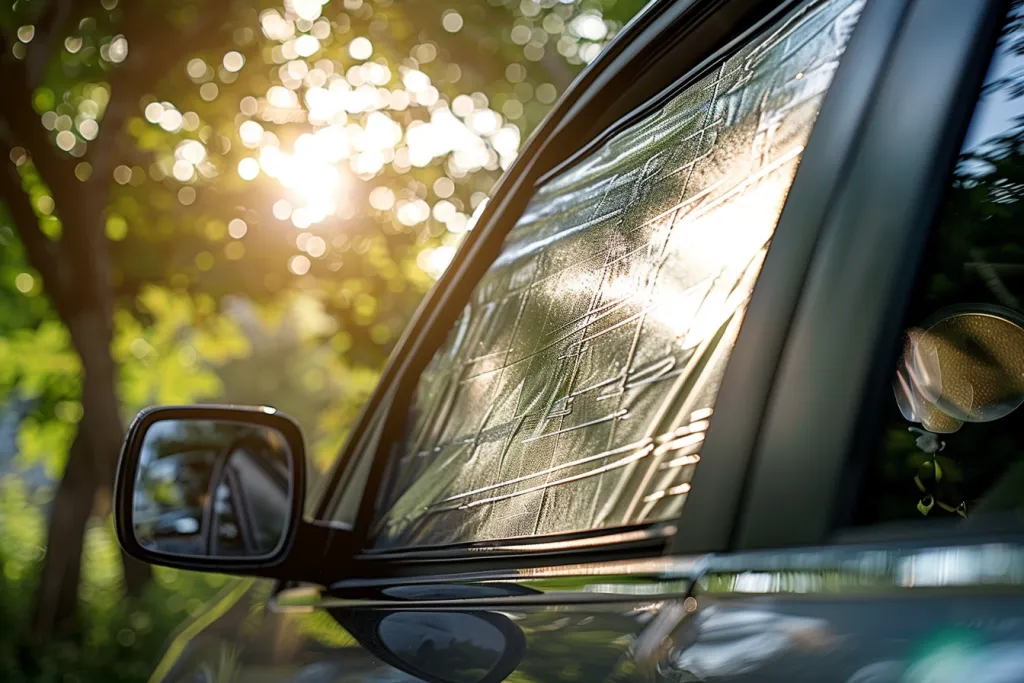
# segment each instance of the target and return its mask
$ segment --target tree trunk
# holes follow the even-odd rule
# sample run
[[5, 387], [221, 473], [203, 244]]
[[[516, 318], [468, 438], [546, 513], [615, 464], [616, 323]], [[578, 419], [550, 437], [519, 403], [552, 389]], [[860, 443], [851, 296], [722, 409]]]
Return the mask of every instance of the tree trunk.
[[90, 464], [88, 439], [83, 415], [83, 420], [70, 450], [68, 463], [55, 495], [48, 525], [47, 538], [61, 540], [48, 543], [36, 599], [36, 606], [33, 624], [33, 634], [38, 641], [46, 641], [53, 631], [69, 631], [74, 629], [78, 587], [81, 573], [81, 558], [86, 526], [92, 507], [96, 485], [96, 478]]
[[[108, 506], [94, 504], [108, 498], [123, 434], [116, 391], [117, 370], [111, 354], [114, 294], [110, 284], [109, 244], [105, 234], [105, 216], [112, 171], [119, 157], [118, 142], [128, 117], [138, 113], [140, 99], [150, 84], [184, 56], [223, 44], [223, 25], [231, 15], [233, 2], [214, 3], [185, 29], [175, 28], [165, 12], [153, 12], [148, 3], [127, 3], [120, 24], [132, 47], [132, 59], [111, 73], [108, 84], [111, 95], [98, 136], [88, 144], [92, 175], [85, 183], [76, 178], [74, 161], [55, 153], [31, 106], [32, 94], [68, 27], [78, 22], [78, 9], [88, 4], [77, 0], [57, 0], [46, 4], [36, 40], [29, 45], [29, 57], [20, 69], [20, 61], [0, 60], [6, 99], [0, 146], [5, 158], [15, 143], [29, 150], [39, 173], [51, 190], [62, 225], [61, 237], [54, 242], [42, 234], [15, 167], [7, 166], [8, 178], [0, 178], [1, 196], [11, 207], [30, 262], [42, 276], [43, 287], [72, 336], [73, 344], [81, 359], [84, 376], [82, 396], [83, 414], [56, 496], [48, 529], [48, 544], [37, 599], [34, 632], [45, 639], [56, 629], [73, 626], [85, 530], [91, 513], [105, 513]], [[136, 596], [152, 576], [149, 566], [122, 555], [127, 593]], [[173, 29], [176, 49], [169, 49], [164, 38]], [[0, 53], [11, 49], [4, 35], [0, 35]]]
[[[69, 324], [72, 338], [83, 365], [84, 377], [82, 399], [84, 409], [82, 422], [90, 447], [95, 481], [93, 493], [103, 496], [108, 503], [104, 507], [108, 510], [119, 455], [124, 433], [116, 390], [117, 369], [111, 353], [112, 334], [112, 303], [81, 312]], [[148, 565], [134, 560], [122, 553], [125, 587], [129, 596], [137, 596], [152, 576]]]
[[[87, 522], [92, 514], [97, 495], [109, 497], [123, 434], [116, 392], [116, 368], [110, 350], [112, 335], [111, 317], [105, 308], [95, 306], [76, 312], [67, 322], [74, 345], [79, 354], [84, 372], [82, 396], [83, 414], [55, 499], [48, 530], [49, 541], [37, 598], [35, 625], [35, 637], [46, 639], [55, 631], [74, 631], [84, 536]], [[131, 596], [138, 595], [151, 576], [149, 566], [123, 555], [126, 592]]]
[[[90, 252], [95, 290], [92, 304], [67, 323], [82, 362], [85, 378], [82, 397], [83, 407], [88, 403], [96, 410], [95, 422], [100, 425], [99, 438], [93, 438], [92, 424], [88, 431], [93, 449], [92, 454], [98, 476], [97, 491], [106, 504], [96, 512], [105, 517], [111, 508], [111, 494], [125, 428], [121, 420], [121, 407], [117, 395], [118, 368], [111, 354], [114, 309], [113, 292], [109, 284], [111, 270], [109, 244], [105, 234], [106, 191], [109, 180], [105, 184], [86, 186], [87, 196], [81, 207], [87, 213], [88, 221], [82, 228], [91, 228]], [[137, 597], [152, 577], [151, 567], [122, 553], [123, 576], [128, 597]], [[96, 155], [96, 168], [108, 178], [112, 172], [111, 153]]]

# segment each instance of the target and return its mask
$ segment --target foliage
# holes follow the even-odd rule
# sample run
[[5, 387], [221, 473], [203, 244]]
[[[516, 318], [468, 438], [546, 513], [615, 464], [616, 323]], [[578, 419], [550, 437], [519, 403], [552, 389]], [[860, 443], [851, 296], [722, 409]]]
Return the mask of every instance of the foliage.
[[[164, 656], [170, 646], [171, 654], [180, 654], [180, 646], [194, 644], [192, 639], [236, 604], [249, 613], [240, 632], [256, 633], [263, 616], [263, 604], [272, 581], [253, 588], [251, 580], [160, 569], [142, 597], [134, 603], [123, 602], [117, 545], [109, 524], [98, 522], [87, 531], [86, 570], [80, 594], [83, 611], [83, 633], [69, 635], [45, 644], [31, 643], [25, 638], [31, 613], [30, 599], [43, 553], [44, 523], [39, 495], [34, 499], [17, 476], [7, 475], [0, 479], [0, 578], [0, 676], [5, 681], [41, 681], [91, 683], [146, 680], [160, 663], [165, 674], [176, 658]], [[325, 612], [289, 615], [296, 633], [330, 648], [354, 647], [355, 641]], [[209, 660], [221, 675], [236, 669], [240, 650], [228, 649]], [[224, 639], [230, 643], [232, 632]]]
[[185, 618], [199, 613], [207, 600], [229, 581], [229, 577], [163, 570], [156, 575], [156, 580], [135, 604], [122, 601], [119, 553], [109, 524], [98, 522], [87, 531], [86, 568], [80, 594], [83, 613], [82, 631], [41, 645], [25, 640], [31, 615], [31, 599], [43, 553], [44, 521], [39, 499], [33, 500], [17, 477], [8, 475], [0, 479], [0, 536], [4, 541], [0, 548], [0, 624], [0, 675], [6, 681], [98, 681], [138, 681], [148, 677], [172, 633]]
[[[115, 336], [112, 352], [121, 369], [119, 392], [126, 414], [131, 415], [147, 405], [185, 403], [216, 397], [223, 393], [223, 383], [214, 368], [248, 354], [250, 343], [235, 320], [218, 311], [209, 295], [192, 296], [149, 285], [135, 299], [135, 313], [120, 309], [115, 315]], [[34, 327], [14, 328], [6, 339], [0, 339], [0, 400], [10, 394], [39, 404], [33, 414], [23, 422], [19, 435], [19, 455], [22, 468], [41, 463], [52, 477], [58, 476], [83, 408], [79, 400], [80, 364], [64, 325], [47, 315]]]

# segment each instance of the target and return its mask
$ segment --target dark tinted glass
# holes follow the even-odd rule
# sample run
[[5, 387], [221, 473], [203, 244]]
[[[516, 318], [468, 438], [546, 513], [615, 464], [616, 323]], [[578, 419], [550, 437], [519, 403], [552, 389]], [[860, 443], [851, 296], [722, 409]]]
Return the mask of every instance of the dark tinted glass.
[[801, 3], [743, 47], [537, 190], [494, 263], [476, 286], [460, 320], [421, 377], [409, 418], [409, 436], [394, 466], [376, 532], [378, 547], [453, 543], [585, 530], [669, 519], [677, 515], [685, 502], [721, 379], [753, 287], [815, 119], [862, 6], [861, 0], [820, 0]]
[[1024, 36], [1017, 2], [995, 54], [943, 202], [907, 314], [893, 388], [886, 401], [882, 441], [872, 453], [853, 520], [859, 524], [908, 519], [974, 517], [990, 512], [1024, 511], [1024, 411], [1018, 410], [1024, 399], [1024, 118]]

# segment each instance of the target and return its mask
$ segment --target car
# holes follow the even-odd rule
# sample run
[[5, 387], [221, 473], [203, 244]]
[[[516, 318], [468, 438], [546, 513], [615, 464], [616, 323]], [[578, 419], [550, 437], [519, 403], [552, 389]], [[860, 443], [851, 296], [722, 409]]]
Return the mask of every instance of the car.
[[[175, 638], [152, 680], [416, 680], [457, 683], [512, 681], [1024, 681], [1024, 418], [1024, 27], [1021, 3], [995, 0], [663, 0], [647, 6], [569, 88], [494, 190], [477, 223], [403, 335], [311, 514], [305, 515], [302, 429], [272, 407], [163, 406], [142, 412], [127, 434], [115, 488], [116, 533], [126, 553], [156, 565], [245, 576]], [[268, 442], [284, 467], [275, 493], [245, 481], [245, 495], [259, 499], [271, 540], [228, 555], [210, 544], [193, 555], [140, 542], [134, 501], [149, 462], [143, 456], [169, 420], [230, 437], [244, 427]]]

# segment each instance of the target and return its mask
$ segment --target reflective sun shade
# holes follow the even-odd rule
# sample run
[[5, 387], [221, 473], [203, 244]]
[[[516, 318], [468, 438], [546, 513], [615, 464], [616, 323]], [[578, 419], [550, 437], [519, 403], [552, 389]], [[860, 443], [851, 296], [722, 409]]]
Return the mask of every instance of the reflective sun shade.
[[710, 70], [663, 98], [649, 113], [607, 139], [581, 160], [540, 187], [507, 237], [500, 254], [473, 290], [464, 312], [420, 378], [409, 416], [407, 441], [392, 466], [374, 540], [377, 548], [459, 543], [588, 530], [663, 520], [677, 516], [686, 500], [726, 363], [812, 126], [862, 7], [862, 0], [803, 2]]

